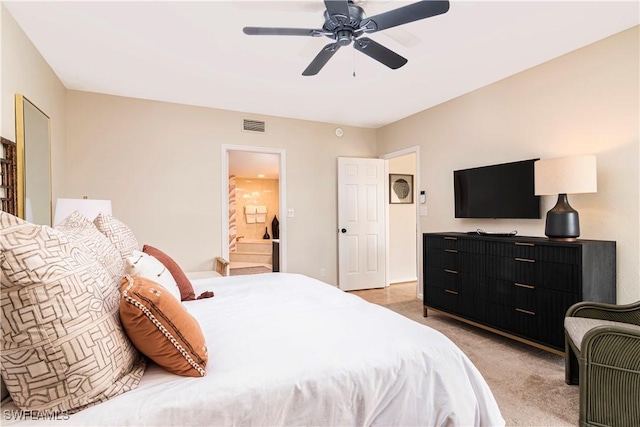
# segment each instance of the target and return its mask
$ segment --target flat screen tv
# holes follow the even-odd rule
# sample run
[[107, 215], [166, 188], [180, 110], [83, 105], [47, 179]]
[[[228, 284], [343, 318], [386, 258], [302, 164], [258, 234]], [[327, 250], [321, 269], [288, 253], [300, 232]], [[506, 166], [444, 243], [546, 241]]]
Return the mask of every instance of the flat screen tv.
[[532, 159], [522, 161], [486, 166], [454, 171], [455, 218], [498, 218], [521, 219], [541, 219], [540, 208], [540, 197], [535, 195], [534, 184], [534, 162], [539, 159]]

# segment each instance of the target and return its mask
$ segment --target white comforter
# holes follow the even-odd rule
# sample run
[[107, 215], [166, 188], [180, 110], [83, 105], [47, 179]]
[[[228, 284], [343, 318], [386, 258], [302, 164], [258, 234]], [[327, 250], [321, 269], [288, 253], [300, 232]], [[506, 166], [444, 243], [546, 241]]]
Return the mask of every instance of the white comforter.
[[[204, 378], [188, 378], [171, 375], [151, 363], [137, 389], [73, 415], [67, 421], [56, 421], [54, 425], [129, 425], [142, 426], [183, 425], [221, 426], [240, 425], [263, 426], [297, 425], [348, 426], [372, 425], [425, 426], [465, 426], [504, 425], [497, 403], [483, 378], [467, 357], [448, 339], [438, 332], [386, 309], [311, 278], [295, 274], [274, 273], [257, 275], [195, 280], [196, 295], [205, 290], [214, 290], [215, 298], [184, 303], [188, 310], [198, 319], [206, 337], [210, 358]], [[3, 425], [17, 424], [6, 412], [17, 408], [11, 403], [3, 406]], [[20, 424], [48, 424], [23, 419]]]

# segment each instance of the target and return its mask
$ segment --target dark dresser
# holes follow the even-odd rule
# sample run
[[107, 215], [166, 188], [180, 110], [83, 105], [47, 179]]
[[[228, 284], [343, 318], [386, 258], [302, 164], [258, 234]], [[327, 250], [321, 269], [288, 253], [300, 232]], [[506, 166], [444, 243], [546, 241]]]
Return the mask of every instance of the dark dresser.
[[448, 233], [423, 233], [423, 254], [424, 316], [429, 308], [457, 319], [558, 354], [564, 354], [564, 333], [563, 324], [566, 311], [571, 304], [585, 300], [612, 303], [616, 303], [616, 243], [612, 241], [578, 240], [574, 242], [556, 242], [543, 238], [514, 236], [508, 237], [448, 232]]

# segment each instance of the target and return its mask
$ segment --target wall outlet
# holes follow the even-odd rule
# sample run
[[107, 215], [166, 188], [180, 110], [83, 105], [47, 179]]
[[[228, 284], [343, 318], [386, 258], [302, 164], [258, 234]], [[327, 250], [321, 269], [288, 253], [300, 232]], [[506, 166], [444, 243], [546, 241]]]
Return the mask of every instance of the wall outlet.
[[320, 275], [321, 277], [325, 277], [326, 275], [326, 269], [324, 268], [320, 268]]
[[287, 217], [294, 217], [294, 209], [292, 208], [288, 208], [287, 213]]

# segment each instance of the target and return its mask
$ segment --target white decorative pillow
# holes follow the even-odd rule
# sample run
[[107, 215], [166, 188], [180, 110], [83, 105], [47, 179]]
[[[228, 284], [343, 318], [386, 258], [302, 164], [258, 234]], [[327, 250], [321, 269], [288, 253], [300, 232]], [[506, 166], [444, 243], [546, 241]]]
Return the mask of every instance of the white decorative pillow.
[[112, 286], [108, 273], [84, 246], [73, 241], [64, 233], [49, 227], [31, 224], [0, 210], [0, 268], [3, 273], [0, 278], [0, 290], [2, 333], [0, 357], [2, 365], [2, 378], [15, 404], [22, 410], [75, 412], [136, 388], [144, 372], [146, 362], [124, 333], [119, 316], [120, 290]]
[[122, 259], [130, 256], [133, 250], [139, 250], [140, 248], [139, 244], [132, 230], [124, 223], [112, 216], [101, 212], [93, 221], [97, 229], [107, 237], [116, 248], [120, 251]]
[[176, 282], [171, 273], [159, 260], [152, 256], [138, 250], [134, 250], [131, 256], [127, 257], [125, 261], [125, 274], [143, 277], [159, 284], [172, 294], [179, 302], [181, 298], [180, 290]]
[[77, 242], [83, 244], [88, 251], [93, 255], [108, 272], [112, 280], [113, 286], [119, 290], [121, 280], [124, 275], [124, 262], [119, 251], [109, 240], [106, 236], [97, 229], [93, 222], [88, 219], [77, 211], [75, 211], [54, 228], [60, 230]]

